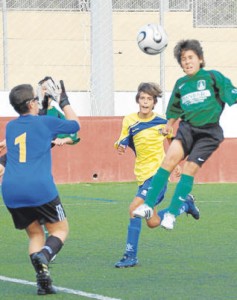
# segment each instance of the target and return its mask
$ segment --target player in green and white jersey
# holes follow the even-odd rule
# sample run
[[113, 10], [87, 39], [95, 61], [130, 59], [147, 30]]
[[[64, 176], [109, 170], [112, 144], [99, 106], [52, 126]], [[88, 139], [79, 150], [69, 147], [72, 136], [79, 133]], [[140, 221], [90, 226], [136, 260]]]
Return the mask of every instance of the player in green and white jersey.
[[133, 211], [133, 216], [144, 218], [148, 215], [152, 215], [153, 208], [155, 204], [156, 197], [167, 183], [170, 174], [177, 164], [184, 159], [186, 159], [183, 168], [181, 177], [173, 195], [170, 205], [160, 225], [167, 229], [173, 229], [174, 225], [179, 209], [192, 189], [195, 176], [201, 167], [218, 147], [224, 138], [223, 131], [219, 124], [219, 120], [225, 104], [226, 103], [230, 106], [237, 102], [237, 88], [233, 85], [229, 79], [219, 72], [214, 70], [210, 71], [202, 69], [205, 65], [203, 50], [198, 40], [183, 40], [178, 43], [174, 49], [174, 55], [186, 75], [177, 80], [168, 105], [166, 115], [168, 122], [162, 133], [168, 134], [177, 120], [181, 120], [180, 121], [177, 133], [168, 150], [167, 154], [158, 171], [154, 176], [144, 204]]

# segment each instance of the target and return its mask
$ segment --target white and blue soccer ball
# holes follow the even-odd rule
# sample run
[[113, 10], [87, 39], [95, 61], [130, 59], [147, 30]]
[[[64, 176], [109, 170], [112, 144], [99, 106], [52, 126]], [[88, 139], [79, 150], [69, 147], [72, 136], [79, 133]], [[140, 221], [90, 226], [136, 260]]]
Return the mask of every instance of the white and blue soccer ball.
[[168, 44], [168, 37], [164, 29], [161, 25], [156, 24], [152, 23], [154, 24], [148, 24], [140, 28], [140, 29], [137, 36], [137, 42], [140, 49], [145, 53], [151, 55], [155, 55], [159, 54], [164, 51]]

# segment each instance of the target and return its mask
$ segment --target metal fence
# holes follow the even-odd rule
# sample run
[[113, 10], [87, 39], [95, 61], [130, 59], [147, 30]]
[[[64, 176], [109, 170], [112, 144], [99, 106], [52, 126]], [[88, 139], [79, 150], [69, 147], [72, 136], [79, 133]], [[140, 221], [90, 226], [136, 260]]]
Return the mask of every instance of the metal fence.
[[225, 27], [229, 28], [233, 27], [237, 27], [237, 0], [221, 0], [223, 1], [215, 0], [193, 0], [193, 18], [195, 27], [201, 27], [208, 28], [206, 27], [221, 28]]
[[[53, 0], [49, 1], [35, 0], [10, 0], [6, 2], [9, 8], [9, 9], [39, 10], [61, 10], [86, 11], [90, 10], [91, 4], [91, 0], [76, 0], [72, 1], [62, 0]], [[112, 6], [114, 11], [158, 11], [160, 2], [159, 0], [135, 0], [137, 1], [131, 0], [112, 0]], [[171, 1], [166, 1], [168, 6], [170, 10], [179, 11], [186, 11], [190, 10], [191, 2], [193, 1], [187, 0], [169, 0]], [[0, 5], [3, 1], [1, 0]]]

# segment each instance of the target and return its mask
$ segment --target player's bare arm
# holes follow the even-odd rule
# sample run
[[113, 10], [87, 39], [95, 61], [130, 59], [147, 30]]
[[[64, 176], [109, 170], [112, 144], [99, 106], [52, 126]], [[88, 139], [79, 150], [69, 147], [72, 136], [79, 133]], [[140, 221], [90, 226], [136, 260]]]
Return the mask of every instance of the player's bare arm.
[[57, 138], [52, 141], [53, 144], [57, 146], [62, 146], [66, 144], [71, 145], [73, 144], [73, 142], [71, 138], [67, 137], [65, 138]]

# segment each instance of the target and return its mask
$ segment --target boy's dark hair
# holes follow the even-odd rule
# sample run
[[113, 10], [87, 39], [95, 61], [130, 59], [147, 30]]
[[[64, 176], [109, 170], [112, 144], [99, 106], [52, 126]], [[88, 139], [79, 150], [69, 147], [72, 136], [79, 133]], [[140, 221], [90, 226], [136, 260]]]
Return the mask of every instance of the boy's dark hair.
[[200, 59], [202, 59], [202, 63], [200, 64], [200, 68], [202, 68], [205, 66], [204, 55], [202, 47], [199, 41], [194, 39], [190, 39], [186, 40], [182, 40], [178, 42], [174, 49], [174, 56], [177, 60], [180, 65], [181, 65], [181, 56], [183, 51], [191, 50], [194, 51], [199, 58]]
[[157, 98], [162, 96], [162, 92], [161, 89], [158, 84], [152, 82], [148, 82], [146, 83], [141, 83], [139, 84], [136, 96], [136, 100], [137, 104], [140, 96], [140, 93], [143, 92], [148, 94], [153, 97], [154, 101], [154, 104], [156, 104], [158, 100], [157, 99]]
[[28, 112], [29, 111], [28, 102], [34, 98], [34, 92], [33, 87], [29, 84], [22, 84], [17, 86], [12, 89], [9, 95], [10, 104], [12, 105], [16, 112], [20, 114], [24, 114]]

